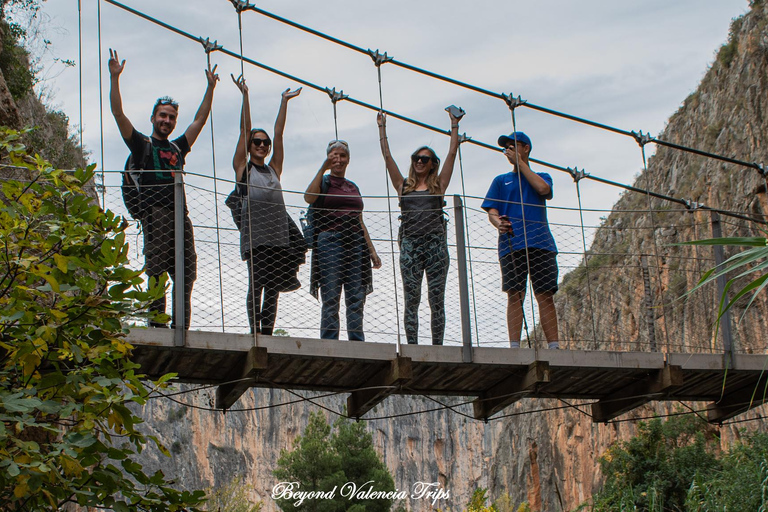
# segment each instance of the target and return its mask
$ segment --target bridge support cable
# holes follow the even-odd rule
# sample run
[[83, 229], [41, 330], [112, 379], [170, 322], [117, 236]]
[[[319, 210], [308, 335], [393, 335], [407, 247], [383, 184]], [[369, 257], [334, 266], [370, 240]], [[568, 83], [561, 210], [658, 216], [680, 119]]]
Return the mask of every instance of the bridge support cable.
[[[213, 107], [212, 105], [209, 115], [209, 119], [211, 135], [212, 169], [213, 175], [214, 208], [216, 232], [216, 241], [219, 285], [220, 305], [220, 315], [222, 332], [226, 332], [225, 331], [224, 301], [221, 250], [221, 242], [220, 235], [221, 229], [219, 217], [217, 184], [218, 182], [216, 162], [214, 122]], [[204, 40], [200, 40], [206, 54], [207, 66], [208, 70], [212, 72], [210, 53], [220, 48], [216, 41], [211, 42], [208, 38]]]
[[[278, 75], [302, 85], [326, 94], [326, 88], [244, 56], [243, 51], [239, 53], [223, 48], [218, 48], [219, 52], [274, 74]], [[103, 0], [112, 5], [197, 43], [199, 43], [200, 38], [134, 9], [114, 0]], [[626, 190], [645, 194], [682, 205], [686, 204], [685, 200], [668, 196], [595, 176], [590, 174], [587, 179]], [[396, 118], [413, 125], [444, 135], [450, 135], [449, 131], [438, 128], [395, 112], [384, 110], [388, 117]], [[768, 222], [737, 212], [708, 207], [700, 204], [701, 209], [718, 212], [722, 215], [767, 225]], [[530, 161], [548, 168], [562, 172], [569, 172], [567, 168], [531, 157]], [[346, 97], [346, 101], [376, 112], [382, 109], [378, 106], [369, 104], [351, 97]], [[501, 151], [497, 146], [470, 138], [466, 141], [474, 145], [495, 151]], [[760, 169], [760, 164], [738, 161], [732, 161], [746, 167]], [[491, 93], [490, 95], [504, 100], [508, 96], [500, 93]], [[528, 108], [540, 108], [526, 101], [524, 106]], [[622, 133], [631, 135], [634, 133], [621, 130]], [[397, 64], [397, 60], [393, 59], [387, 62]], [[648, 142], [655, 142], [658, 140], [650, 138]], [[364, 53], [368, 54], [367, 49]]]
[[[393, 226], [391, 200], [391, 195], [389, 183], [390, 178], [385, 163], [384, 170], [384, 177], [386, 189], [387, 201], [388, 223], [390, 235], [390, 249], [393, 272], [393, 288], [395, 300], [397, 335], [397, 348], [398, 354], [401, 353], [401, 333], [398, 292], [397, 279], [397, 267], [395, 259], [395, 238]], [[380, 100], [379, 111], [384, 113], [383, 102], [383, 94], [381, 69], [381, 65], [392, 59], [385, 53], [381, 55], [377, 49], [376, 52], [368, 52], [372, 59], [377, 70], [379, 96]], [[401, 191], [396, 191], [399, 197]]]
[[[77, 4], [78, 18], [78, 74], [79, 114], [79, 125], [78, 130], [80, 150], [82, 155], [83, 149], [83, 79], [82, 36], [82, 9], [81, 0], [78, 0]], [[102, 173], [102, 186], [104, 176]]]
[[[664, 336], [666, 345], [667, 352], [670, 348], [669, 330], [666, 301], [663, 294], [663, 287], [661, 271], [662, 265], [657, 236], [657, 228], [653, 211], [653, 206], [650, 194], [646, 194], [648, 206], [648, 213], [652, 230], [651, 234], [653, 243], [656, 276], [657, 282], [656, 290], [661, 303], [661, 310]], [[651, 177], [648, 168], [645, 146], [651, 139], [650, 135], [640, 132], [635, 134], [635, 139], [639, 146], [640, 146], [643, 164], [643, 173], [646, 178], [647, 191], [651, 189]], [[658, 350], [658, 347], [652, 347], [651, 350]]]
[[[359, 53], [370, 55], [372, 51], [342, 40], [275, 14], [241, 1], [247, 6], [244, 10], [251, 11], [310, 34]], [[413, 65], [390, 58], [387, 62], [399, 67], [475, 92], [500, 99], [506, 99], [504, 94], [493, 91], [474, 85]], [[635, 133], [630, 131], [562, 112], [531, 103], [526, 102], [524, 106], [536, 111], [628, 137], [635, 137]], [[654, 138], [650, 138], [649, 142], [659, 145], [694, 154], [727, 162], [761, 171], [760, 164], [736, 159]], [[230, 0], [236, 3], [238, 0]]]
[[[99, 120], [100, 142], [100, 157], [102, 181], [102, 186], [106, 187], [105, 178], [104, 159], [104, 133], [103, 110], [103, 92], [102, 59], [102, 47], [101, 12], [101, 0], [97, 0], [97, 32], [99, 79]], [[106, 211], [106, 188], [102, 192], [102, 208]]]
[[[257, 320], [260, 315], [262, 301], [261, 294], [256, 295], [256, 290], [253, 289], [253, 274], [256, 270], [250, 262], [248, 266], [249, 293], [246, 300], [246, 308], [251, 308], [248, 321], [251, 330], [253, 347], [259, 347], [259, 324]], [[242, 80], [243, 87], [248, 87], [245, 85], [244, 66], [244, 53], [243, 34], [242, 13], [250, 4], [245, 0], [230, 0], [237, 14], [238, 20], [238, 37], [240, 54], [235, 56], [239, 61], [240, 67], [240, 75], [239, 79]], [[250, 133], [244, 133], [251, 124], [251, 118], [246, 119], [244, 110], [241, 114], [242, 119], [240, 129], [244, 134], [243, 138], [244, 152], [246, 160], [246, 177], [249, 164], [249, 157]], [[250, 198], [250, 181], [245, 178], [246, 188], [246, 197]], [[251, 208], [247, 208], [248, 218], [248, 224], [251, 225], [253, 221]], [[218, 51], [226, 53], [226, 49], [217, 44], [213, 51]], [[242, 101], [245, 102], [245, 96], [248, 92], [244, 91]], [[198, 39], [202, 42], [202, 36]], [[263, 293], [266, 295], [266, 288]], [[250, 108], [248, 114], [250, 116]], [[234, 187], [238, 187], [237, 183]]]
[[587, 283], [587, 289], [593, 338], [593, 349], [598, 350], [598, 341], [596, 327], [594, 307], [591, 289], [591, 280], [586, 242], [582, 200], [580, 192], [580, 181], [589, 175], [584, 171], [574, 167], [571, 171], [571, 175], [574, 181], [577, 195], [580, 222], [583, 253], [583, 257], [585, 272]]
[[[528, 278], [525, 284], [530, 289], [529, 300], [533, 322], [533, 327], [529, 332], [524, 307], [526, 297], [524, 295], [520, 297], [521, 306], [523, 310], [522, 318], [526, 333], [526, 338], [529, 349], [531, 346], [531, 333], [533, 337], [534, 344], [537, 340], [535, 308], [534, 305], [535, 296], [532, 286], [532, 277], [525, 212], [525, 205], [523, 201], [522, 186], [522, 173], [520, 172], [519, 159], [515, 140], [515, 155], [516, 159], [515, 164], [515, 169], [518, 181], [519, 201], [521, 212], [523, 231], [524, 248], [525, 252], [527, 274]], [[515, 98], [511, 93], [507, 96], [503, 97], [508, 106], [511, 114], [513, 132], [517, 133], [516, 122], [515, 109], [526, 102], [519, 97]], [[512, 245], [512, 238], [515, 234], [507, 233], [507, 240], [509, 245], [511, 260], [515, 266], [513, 243]], [[511, 337], [517, 337], [518, 333], [510, 333]], [[511, 290], [511, 293], [522, 293]], [[515, 340], [510, 339], [510, 344]], [[520, 346], [522, 347], [522, 336]]]

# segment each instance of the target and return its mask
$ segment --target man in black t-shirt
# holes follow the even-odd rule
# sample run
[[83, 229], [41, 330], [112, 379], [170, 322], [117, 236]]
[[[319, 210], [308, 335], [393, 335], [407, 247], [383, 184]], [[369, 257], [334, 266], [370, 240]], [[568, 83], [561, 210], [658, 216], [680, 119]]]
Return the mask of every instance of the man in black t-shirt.
[[[216, 67], [206, 71], [207, 87], [202, 101], [192, 122], [183, 135], [170, 142], [169, 137], [175, 128], [178, 114], [178, 104], [169, 97], [162, 97], [155, 103], [150, 120], [153, 126], [151, 137], [138, 132], [123, 112], [121, 95], [119, 87], [119, 77], [125, 67], [125, 60], [120, 61], [117, 52], [110, 49], [109, 69], [111, 82], [110, 95], [111, 109], [123, 139], [130, 150], [134, 162], [147, 170], [141, 172], [141, 205], [145, 212], [141, 220], [144, 238], [145, 272], [149, 278], [158, 278], [163, 272], [168, 272], [175, 285], [174, 210], [174, 177], [176, 171], [182, 172], [185, 157], [198, 137], [210, 113], [214, 89], [219, 78], [215, 73]], [[184, 264], [185, 328], [189, 329], [191, 314], [191, 294], [196, 275], [197, 256], [195, 251], [192, 224], [184, 203]], [[165, 313], [166, 303], [165, 296], [151, 305], [151, 311]], [[172, 328], [177, 324], [174, 307]], [[166, 326], [152, 321], [151, 326]]]

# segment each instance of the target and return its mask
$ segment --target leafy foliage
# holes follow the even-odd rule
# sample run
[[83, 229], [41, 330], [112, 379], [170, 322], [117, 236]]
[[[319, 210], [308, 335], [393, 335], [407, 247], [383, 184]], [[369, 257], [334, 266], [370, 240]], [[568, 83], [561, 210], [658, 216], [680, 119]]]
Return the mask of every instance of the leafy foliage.
[[54, 169], [40, 157], [28, 157], [16, 131], [0, 130], [0, 165], [24, 179], [0, 181], [0, 510], [57, 510], [70, 503], [92, 507], [105, 507], [121, 512], [130, 510], [171, 511], [197, 506], [204, 497], [203, 491], [177, 491], [160, 471], [148, 476], [134, 458], [149, 442], [168, 454], [156, 438], [142, 434], [137, 428], [142, 420], [129, 409], [129, 403], [144, 404], [150, 394], [129, 358], [132, 348], [125, 340], [121, 322], [161, 294], [164, 283], [150, 290], [141, 290], [141, 273], [129, 268], [123, 220], [109, 211], [103, 212], [82, 189], [93, 177], [93, 168], [69, 173]]
[[371, 434], [366, 431], [362, 423], [352, 423], [342, 418], [334, 422], [334, 433], [321, 412], [311, 413], [306, 429], [302, 436], [297, 437], [292, 451], [282, 451], [274, 474], [280, 482], [297, 482], [301, 492], [327, 492], [336, 488], [333, 499], [309, 499], [296, 506], [296, 499], [276, 499], [278, 506], [285, 511], [311, 511], [326, 512], [337, 511], [366, 512], [389, 511], [393, 500], [381, 499], [368, 499], [345, 495], [341, 491], [342, 486], [352, 482], [359, 491], [370, 488], [376, 491], [395, 491], [394, 480], [374, 449]]
[[659, 418], [646, 422], [640, 422], [637, 435], [628, 441], [615, 443], [600, 459], [601, 470], [606, 479], [604, 487], [594, 498], [594, 511], [630, 510], [669, 511], [683, 510], [688, 490], [695, 476], [709, 480], [721, 466], [715, 455], [715, 439], [706, 422], [694, 415], [682, 415], [670, 418], [664, 423]]
[[713, 474], [710, 479], [704, 478], [701, 474], [697, 474], [689, 490], [686, 503], [688, 511], [697, 512], [723, 510], [768, 510], [768, 434], [756, 433], [747, 436], [744, 442], [739, 443], [732, 447], [721, 459], [721, 469]]
[[253, 486], [243, 481], [242, 477], [236, 476], [226, 485], [214, 492], [209, 493], [205, 509], [211, 512], [260, 512], [263, 506], [263, 502], [254, 503], [249, 500], [249, 492], [253, 490]]

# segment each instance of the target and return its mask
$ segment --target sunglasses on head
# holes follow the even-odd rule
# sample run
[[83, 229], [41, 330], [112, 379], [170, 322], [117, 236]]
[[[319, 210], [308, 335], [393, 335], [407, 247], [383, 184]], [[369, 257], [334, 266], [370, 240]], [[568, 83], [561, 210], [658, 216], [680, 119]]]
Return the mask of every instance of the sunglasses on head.
[[169, 105], [175, 108], [179, 107], [176, 101], [169, 97], [160, 97], [156, 102], [155, 107]]
[[258, 147], [261, 146], [269, 147], [271, 145], [271, 141], [270, 139], [266, 139], [258, 138], [254, 137], [251, 141], [252, 144]]
[[329, 142], [328, 147], [329, 148], [331, 148], [338, 145], [341, 145], [347, 148], [349, 147], [348, 143], [346, 141], [342, 140], [334, 140]]
[[431, 156], [421, 155], [412, 155], [411, 159], [414, 164], [417, 163], [427, 164], [429, 162], [434, 160]]

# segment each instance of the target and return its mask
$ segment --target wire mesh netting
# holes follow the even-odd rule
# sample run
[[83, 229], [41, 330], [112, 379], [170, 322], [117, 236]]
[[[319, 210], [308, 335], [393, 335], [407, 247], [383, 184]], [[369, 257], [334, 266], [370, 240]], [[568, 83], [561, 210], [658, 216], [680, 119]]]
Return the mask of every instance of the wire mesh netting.
[[[459, 345], [463, 344], [459, 260], [466, 257], [469, 333], [473, 346], [508, 347], [513, 336], [508, 329], [508, 295], [502, 291], [502, 273], [499, 261], [499, 234], [481, 206], [485, 198], [446, 196], [443, 207], [424, 218], [444, 218], [438, 229], [410, 236], [400, 230], [402, 216], [397, 197], [363, 196], [349, 203], [349, 197], [323, 205], [322, 221], [316, 223], [316, 248], [303, 252], [307, 207], [303, 192], [282, 191], [282, 204], [259, 200], [259, 194], [239, 194], [246, 229], [238, 230], [226, 202], [234, 183], [219, 179], [214, 194], [213, 179], [195, 175], [185, 187], [189, 224], [185, 223], [188, 242], [194, 230], [194, 250], [183, 251], [189, 268], [196, 266], [196, 276], [188, 267], [184, 276], [194, 279], [189, 302], [191, 329], [239, 333], [258, 332], [292, 337], [358, 339], [378, 342]], [[713, 235], [709, 212], [672, 208], [656, 200], [645, 208], [604, 212], [599, 222], [585, 224], [579, 210], [549, 205], [550, 228], [557, 247], [558, 292], [554, 295], [557, 334], [561, 348], [676, 352], [723, 351], [723, 342], [714, 336], [718, 295], [714, 284], [706, 286], [688, 298], [686, 294], [715, 263], [711, 247], [676, 244]], [[132, 222], [129, 231], [132, 264], [139, 269], [145, 265], [148, 235], [159, 237], [165, 250], [173, 250], [174, 223], [160, 213], [160, 226]], [[531, 280], [522, 279], [522, 346], [546, 347], [547, 338], [536, 297], [542, 290], [533, 290]], [[746, 221], [721, 221], [723, 236], [755, 236], [757, 229]], [[119, 214], [126, 214], [119, 187], [107, 187], [104, 193], [105, 206]], [[748, 351], [748, 329], [737, 326], [734, 337], [737, 348]], [[523, 250], [522, 260], [532, 276], [540, 274], [539, 261]], [[762, 325], [762, 309], [735, 308]], [[310, 292], [313, 281], [320, 286], [317, 298]], [[168, 314], [173, 299], [168, 289]], [[368, 247], [373, 246], [377, 257], [372, 258]], [[457, 244], [457, 231], [465, 234]]]

